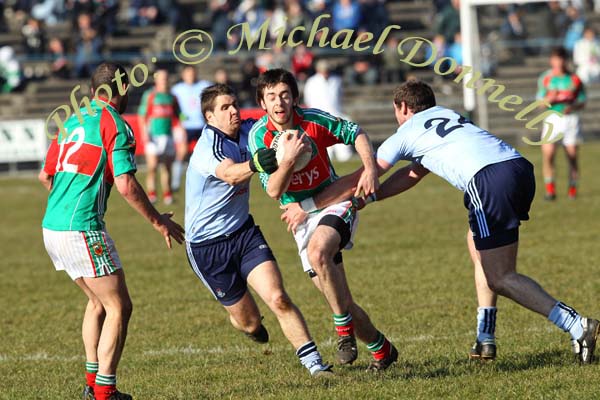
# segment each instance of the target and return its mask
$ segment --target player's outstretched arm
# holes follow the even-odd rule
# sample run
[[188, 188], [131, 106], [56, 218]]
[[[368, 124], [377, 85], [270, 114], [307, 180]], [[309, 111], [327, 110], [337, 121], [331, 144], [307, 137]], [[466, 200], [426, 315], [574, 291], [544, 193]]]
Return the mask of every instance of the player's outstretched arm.
[[152, 205], [143, 189], [133, 174], [127, 173], [115, 177], [115, 184], [119, 192], [134, 209], [150, 222], [153, 226], [164, 238], [168, 247], [171, 248], [171, 237], [180, 244], [184, 242], [184, 229], [178, 224], [171, 220], [172, 212], [161, 214]]
[[[376, 194], [376, 200], [381, 200], [401, 193], [415, 186], [429, 171], [418, 163], [413, 162], [409, 165], [402, 168], [396, 171], [382, 183]], [[384, 169], [387, 163], [385, 161], [378, 159], [378, 162]]]
[[231, 185], [235, 185], [243, 183], [251, 179], [251, 178], [254, 173], [255, 172], [250, 169], [249, 162], [236, 163], [231, 159], [225, 159], [218, 165], [215, 171], [216, 177]]

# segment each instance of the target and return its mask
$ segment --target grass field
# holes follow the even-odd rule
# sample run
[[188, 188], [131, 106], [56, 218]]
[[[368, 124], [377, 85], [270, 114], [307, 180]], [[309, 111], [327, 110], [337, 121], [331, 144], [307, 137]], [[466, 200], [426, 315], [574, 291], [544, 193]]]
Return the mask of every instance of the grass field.
[[[466, 354], [474, 338], [476, 306], [472, 269], [465, 245], [466, 216], [461, 193], [432, 175], [409, 192], [363, 210], [355, 248], [344, 256], [353, 296], [370, 314], [376, 325], [394, 341], [401, 355], [398, 363], [380, 376], [365, 373], [369, 357], [364, 345], [359, 347], [359, 359], [352, 367], [337, 367], [335, 380], [322, 381], [311, 380], [282, 334], [272, 314], [260, 303], [272, 340], [267, 346], [254, 345], [230, 326], [225, 312], [190, 270], [182, 246], [168, 252], [161, 237], [113, 191], [107, 218], [108, 229], [115, 241], [125, 267], [134, 309], [126, 348], [119, 370], [119, 387], [139, 399], [255, 399], [478, 398], [585, 399], [598, 398], [600, 366], [579, 367], [572, 362], [569, 337], [540, 316], [500, 299], [497, 330], [500, 356], [496, 362], [484, 365], [468, 362]], [[64, 273], [56, 273], [43, 247], [40, 224], [45, 206], [46, 193], [33, 177], [29, 178], [0, 178], [0, 203], [3, 214], [0, 236], [0, 399], [77, 399], [82, 388], [84, 359], [79, 329], [86, 299]], [[598, 243], [600, 219], [600, 143], [584, 146], [580, 199], [567, 201], [565, 163], [559, 158], [559, 199], [553, 203], [544, 202], [540, 183], [529, 221], [521, 229], [520, 271], [536, 278], [548, 291], [586, 315], [600, 316], [600, 247]], [[280, 221], [277, 204], [266, 197], [254, 179], [251, 209], [277, 256], [289, 294], [303, 312], [325, 358], [333, 361], [335, 336], [330, 313], [324, 301], [301, 270], [293, 241]], [[539, 149], [530, 147], [521, 149], [536, 166], [538, 179], [541, 183]], [[183, 199], [181, 193], [174, 208], [178, 222], [183, 220]], [[348, 173], [356, 163], [338, 169]]]

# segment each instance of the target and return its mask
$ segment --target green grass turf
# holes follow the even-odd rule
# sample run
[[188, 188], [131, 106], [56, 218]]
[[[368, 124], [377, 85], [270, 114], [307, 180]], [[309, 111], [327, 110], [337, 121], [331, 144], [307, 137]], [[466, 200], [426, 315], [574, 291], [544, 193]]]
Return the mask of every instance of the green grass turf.
[[[498, 325], [499, 360], [492, 364], [469, 363], [465, 356], [474, 338], [476, 307], [471, 265], [465, 246], [466, 216], [461, 193], [435, 176], [429, 176], [416, 187], [399, 197], [371, 205], [362, 212], [354, 250], [344, 253], [348, 276], [355, 299], [369, 312], [377, 327], [391, 338], [400, 352], [399, 362], [387, 372], [377, 376], [364, 373], [370, 356], [362, 344], [358, 361], [352, 367], [337, 367], [335, 379], [324, 381], [311, 380], [283, 336], [272, 314], [260, 303], [272, 340], [264, 347], [249, 341], [230, 326], [225, 312], [190, 270], [181, 245], [168, 252], [161, 237], [125, 203], [114, 189], [106, 222], [122, 258], [134, 307], [127, 344], [119, 370], [119, 386], [137, 399], [211, 399], [270, 398], [274, 399], [455, 398], [571, 398], [584, 399], [597, 398], [599, 365], [581, 367], [572, 363], [568, 336], [543, 319], [503, 298], [499, 302]], [[43, 247], [40, 223], [44, 211], [46, 194], [34, 178], [2, 178], [0, 203], [3, 214], [0, 236], [0, 399], [77, 399], [83, 384], [84, 357], [79, 331], [86, 298], [64, 273], [56, 273]], [[537, 279], [548, 291], [586, 315], [600, 316], [597, 294], [600, 290], [600, 248], [598, 241], [600, 214], [600, 143], [583, 147], [580, 199], [566, 200], [566, 167], [562, 156], [558, 163], [558, 200], [552, 204], [543, 201], [539, 148], [527, 147], [521, 150], [537, 166], [538, 192], [531, 213], [532, 220], [521, 228], [520, 271]], [[332, 319], [324, 300], [301, 270], [294, 243], [279, 219], [278, 205], [264, 194], [254, 179], [251, 209], [278, 258], [289, 294], [303, 312], [325, 359], [334, 360], [334, 335]], [[174, 208], [178, 222], [183, 220], [183, 196], [179, 193]], [[340, 172], [349, 172], [357, 162], [339, 168]]]

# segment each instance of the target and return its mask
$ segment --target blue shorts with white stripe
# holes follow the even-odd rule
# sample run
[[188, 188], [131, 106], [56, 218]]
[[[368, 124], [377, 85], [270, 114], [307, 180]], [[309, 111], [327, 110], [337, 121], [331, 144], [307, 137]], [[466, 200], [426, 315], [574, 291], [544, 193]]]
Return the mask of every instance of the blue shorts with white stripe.
[[464, 195], [464, 203], [469, 212], [469, 224], [474, 237], [475, 247], [479, 250], [492, 249], [513, 243], [518, 241], [518, 230], [521, 220], [529, 220], [529, 210], [535, 194], [535, 179], [533, 165], [527, 160], [523, 158], [517, 158], [485, 166], [470, 180]]

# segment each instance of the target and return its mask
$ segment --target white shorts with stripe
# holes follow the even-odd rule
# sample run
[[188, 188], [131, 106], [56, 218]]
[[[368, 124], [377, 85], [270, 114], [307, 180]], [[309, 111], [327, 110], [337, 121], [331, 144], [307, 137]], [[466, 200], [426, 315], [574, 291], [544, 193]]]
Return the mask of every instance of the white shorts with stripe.
[[328, 215], [334, 215], [341, 218], [344, 222], [348, 224], [350, 228], [350, 239], [343, 249], [351, 249], [353, 246], [354, 235], [358, 225], [358, 214], [354, 208], [351, 201], [346, 201], [326, 207], [318, 212], [310, 213], [307, 218], [297, 229], [294, 238], [297, 244], [299, 253], [304, 271], [309, 272], [313, 270], [308, 259], [307, 248], [311, 238], [322, 218]]
[[56, 231], [43, 228], [43, 234], [45, 247], [57, 271], [65, 270], [72, 280], [84, 277], [91, 278], [109, 275], [122, 268], [120, 260], [114, 243], [106, 231]]
[[[565, 146], [579, 145], [583, 142], [580, 125], [580, 117], [576, 114], [569, 114], [561, 116], [556, 114], [552, 114], [545, 117], [542, 132], [541, 139], [546, 142], [551, 141], [556, 138], [559, 134], [563, 133], [562, 144]], [[552, 124], [552, 130], [550, 133], [548, 124]]]

